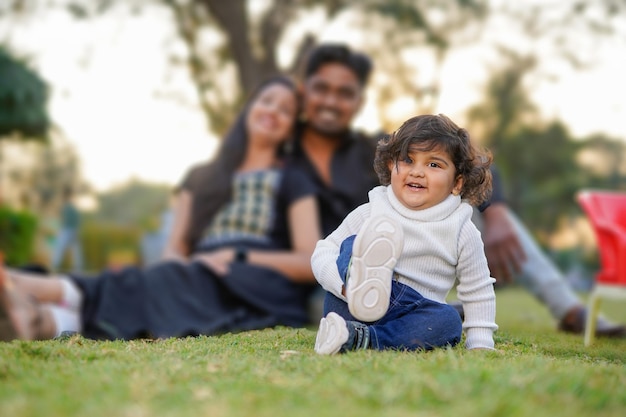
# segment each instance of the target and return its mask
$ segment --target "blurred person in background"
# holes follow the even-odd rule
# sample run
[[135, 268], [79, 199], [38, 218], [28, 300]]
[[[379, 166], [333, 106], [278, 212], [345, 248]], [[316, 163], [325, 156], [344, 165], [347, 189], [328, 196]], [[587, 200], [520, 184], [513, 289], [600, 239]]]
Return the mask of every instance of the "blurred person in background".
[[[376, 143], [380, 136], [370, 137], [350, 128], [365, 99], [365, 89], [373, 66], [369, 57], [342, 44], [321, 44], [312, 51], [305, 66], [303, 85], [303, 120], [296, 138], [292, 161], [305, 169], [318, 187], [318, 201], [320, 206], [323, 235], [326, 236], [336, 228], [350, 211], [366, 201], [368, 190], [379, 184], [373, 166]], [[492, 275], [496, 280], [509, 281], [515, 278], [544, 305], [557, 321], [559, 330], [579, 334], [584, 333], [586, 309], [561, 272], [540, 248], [529, 232], [506, 205], [500, 177], [492, 164], [492, 174], [494, 178], [494, 192], [491, 200], [476, 209], [474, 219], [481, 228], [486, 254]], [[626, 327], [611, 323], [603, 318], [599, 318], [596, 331], [599, 336], [614, 337], [626, 337]], [[319, 298], [314, 305], [313, 320], [319, 320], [321, 309]], [[454, 303], [462, 316], [462, 305]]]
[[336, 229], [350, 211], [367, 201], [368, 190], [379, 184], [373, 165], [377, 141], [378, 137], [367, 135], [351, 127], [354, 120], [365, 102], [365, 89], [373, 67], [369, 57], [342, 44], [320, 44], [309, 53], [304, 69], [302, 84], [303, 106], [301, 122], [298, 126], [292, 155], [290, 161], [304, 170], [313, 181], [317, 188], [323, 235], [327, 235]]
[[[373, 68], [372, 62], [368, 56], [343, 44], [323, 43], [312, 49], [305, 63], [302, 81], [302, 115], [297, 127], [290, 162], [304, 170], [315, 184], [323, 236], [330, 234], [350, 211], [367, 201], [367, 192], [379, 183], [373, 165], [377, 140], [381, 136], [369, 136], [352, 128], [352, 123], [364, 103], [366, 86]], [[494, 192], [491, 202], [480, 206], [474, 217], [482, 232], [486, 254], [492, 275], [497, 280], [511, 280], [513, 271], [519, 271], [520, 282], [543, 303], [547, 305], [561, 330], [580, 334], [584, 332], [586, 311], [582, 302], [572, 289], [563, 275], [541, 250], [526, 228], [516, 218], [506, 204], [499, 175], [493, 168]], [[184, 256], [197, 239], [197, 229], [188, 225], [203, 221], [189, 220], [206, 218], [205, 210], [210, 212], [211, 201], [198, 194], [194, 197], [183, 186], [178, 194], [175, 221], [166, 256], [175, 257]], [[621, 337], [626, 334], [624, 326], [612, 324], [601, 318], [596, 328], [599, 336]], [[323, 314], [324, 291], [320, 289], [314, 293], [311, 304], [311, 323], [318, 322]], [[191, 170], [183, 184], [201, 182], [206, 177], [207, 165], [201, 165]], [[460, 315], [464, 314], [461, 305], [453, 302]]]
[[[379, 183], [373, 168], [376, 139], [350, 128], [352, 122], [364, 102], [365, 87], [372, 68], [372, 63], [368, 57], [341, 44], [322, 44], [310, 52], [306, 63], [301, 87], [302, 93], [302, 114], [296, 128], [295, 140], [288, 161], [306, 173], [314, 184], [319, 205], [323, 236], [327, 235], [339, 225], [347, 213], [367, 200], [367, 192]], [[193, 167], [184, 178], [177, 190], [173, 226], [164, 255], [164, 259], [181, 259], [186, 257], [199, 239], [199, 232], [210, 217], [214, 203], [203, 191], [202, 186], [211, 176], [211, 165], [205, 163]]]
[[[293, 148], [288, 160], [290, 164], [305, 172], [314, 185], [319, 207], [322, 235], [326, 236], [336, 228], [350, 211], [367, 201], [367, 192], [379, 183], [373, 167], [377, 139], [350, 128], [351, 124], [365, 101], [365, 88], [372, 69], [372, 62], [366, 55], [351, 50], [348, 46], [341, 44], [320, 44], [308, 54], [300, 87], [302, 92], [302, 109], [300, 119], [297, 125]], [[190, 169], [178, 189], [175, 207], [175, 217], [170, 238], [164, 254], [165, 259], [184, 259], [199, 238], [198, 232], [210, 216], [214, 202], [203, 192], [202, 187], [211, 175], [210, 165], [202, 164]], [[324, 292], [319, 286], [311, 298], [310, 309], [311, 323], [316, 322], [321, 318]]]
[[289, 78], [276, 77], [262, 84], [237, 118], [211, 165], [212, 177], [192, 185], [213, 202], [212, 212], [190, 257], [161, 262], [147, 268], [129, 268], [116, 272], [108, 271], [94, 277], [52, 275], [47, 277], [9, 269], [0, 268], [0, 340], [27, 339], [48, 339], [69, 331], [94, 339], [121, 339], [178, 337], [215, 334], [265, 328], [281, 325], [297, 327], [308, 323], [307, 301], [315, 283], [309, 259], [320, 235], [315, 189], [308, 177], [294, 167], [284, 165], [285, 147], [292, 135], [299, 105], [296, 86]]
[[[352, 128], [352, 123], [364, 104], [366, 86], [373, 67], [369, 57], [342, 44], [319, 44], [310, 52], [304, 65], [301, 83], [303, 104], [301, 120], [298, 126], [290, 162], [304, 170], [315, 184], [323, 236], [327, 236], [340, 225], [346, 215], [360, 205], [366, 202], [369, 190], [379, 184], [377, 176], [373, 168], [377, 138]], [[310, 304], [310, 319], [313, 324], [319, 321], [323, 315], [325, 292], [320, 286], [312, 296]]]
[[69, 251], [71, 255], [72, 272], [82, 272], [82, 252], [79, 239], [80, 223], [80, 214], [73, 200], [74, 196], [73, 190], [68, 186], [63, 192], [63, 204], [61, 210], [59, 229], [55, 238], [51, 261], [51, 270], [58, 271], [64, 258], [65, 254]]

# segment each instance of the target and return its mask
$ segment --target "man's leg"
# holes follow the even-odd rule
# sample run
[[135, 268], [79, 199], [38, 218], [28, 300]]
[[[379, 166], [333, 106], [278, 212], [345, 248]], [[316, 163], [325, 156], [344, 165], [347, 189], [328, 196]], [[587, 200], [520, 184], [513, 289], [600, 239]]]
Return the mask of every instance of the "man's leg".
[[[515, 276], [515, 280], [522, 285], [547, 307], [554, 318], [560, 320], [574, 307], [582, 305], [580, 300], [568, 284], [563, 275], [554, 264], [541, 250], [529, 232], [509, 209], [507, 214], [516, 231], [518, 239], [525, 253], [525, 262], [521, 265], [521, 269]], [[481, 232], [484, 233], [484, 223], [481, 213], [475, 208], [472, 220]]]
[[574, 292], [562, 273], [542, 250], [518, 218], [509, 210], [509, 216], [515, 226], [520, 243], [526, 255], [526, 260], [522, 265], [521, 270], [515, 279], [547, 306], [553, 318], [560, 320], [573, 308], [582, 305], [582, 301]]
[[[521, 284], [549, 309], [550, 313], [558, 322], [559, 330], [575, 333], [583, 333], [587, 312], [583, 302], [575, 293], [561, 272], [547, 255], [543, 253], [531, 234], [512, 211], [508, 210], [508, 216], [515, 228], [520, 244], [526, 255], [526, 259], [515, 279]], [[597, 336], [621, 337], [626, 335], [626, 326], [618, 325], [609, 322], [603, 318], [599, 318], [597, 323], [596, 332]], [[482, 230], [483, 224], [479, 211], [475, 209], [473, 219], [478, 228]]]

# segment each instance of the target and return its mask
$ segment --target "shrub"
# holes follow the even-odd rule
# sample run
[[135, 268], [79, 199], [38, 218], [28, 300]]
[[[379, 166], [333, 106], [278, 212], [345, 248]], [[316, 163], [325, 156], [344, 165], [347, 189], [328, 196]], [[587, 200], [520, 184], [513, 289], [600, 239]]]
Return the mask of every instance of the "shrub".
[[141, 229], [134, 227], [130, 227], [98, 222], [86, 221], [81, 226], [80, 236], [85, 268], [91, 271], [100, 271], [104, 268], [115, 266], [122, 266], [118, 264], [137, 264], [140, 260], [140, 247]]
[[19, 266], [29, 263], [33, 255], [34, 245], [36, 234], [37, 224], [37, 220], [35, 216], [29, 212], [14, 210], [5, 206], [0, 206], [0, 249], [4, 254], [5, 262], [10, 265]]

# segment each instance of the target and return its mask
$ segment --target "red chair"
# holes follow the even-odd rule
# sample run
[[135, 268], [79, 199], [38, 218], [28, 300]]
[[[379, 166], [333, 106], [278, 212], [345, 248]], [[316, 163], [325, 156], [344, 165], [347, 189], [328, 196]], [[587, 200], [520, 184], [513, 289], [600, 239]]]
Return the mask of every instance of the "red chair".
[[584, 341], [586, 346], [591, 345], [595, 334], [597, 317], [601, 298], [626, 299], [626, 192], [621, 192], [598, 190], [583, 190], [577, 194], [577, 200], [588, 217], [596, 236], [601, 268], [595, 277], [595, 283], [588, 301], [588, 311]]

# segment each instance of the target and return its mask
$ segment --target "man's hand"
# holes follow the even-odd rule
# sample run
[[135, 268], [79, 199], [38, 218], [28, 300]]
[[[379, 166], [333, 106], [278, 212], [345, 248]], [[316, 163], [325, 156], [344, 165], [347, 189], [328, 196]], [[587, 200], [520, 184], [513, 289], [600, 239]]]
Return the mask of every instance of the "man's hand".
[[234, 261], [235, 255], [235, 248], [225, 248], [214, 251], [205, 253], [194, 254], [191, 259], [196, 261], [200, 261], [219, 276], [224, 276], [228, 274], [230, 270], [230, 264]]
[[484, 226], [482, 235], [485, 246], [485, 251], [491, 274], [497, 281], [502, 281], [507, 283], [512, 282], [515, 273], [519, 272], [522, 264], [526, 260], [526, 255], [522, 248], [513, 223], [508, 214], [509, 210], [505, 204], [501, 203], [497, 203], [487, 207], [483, 213]]

